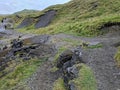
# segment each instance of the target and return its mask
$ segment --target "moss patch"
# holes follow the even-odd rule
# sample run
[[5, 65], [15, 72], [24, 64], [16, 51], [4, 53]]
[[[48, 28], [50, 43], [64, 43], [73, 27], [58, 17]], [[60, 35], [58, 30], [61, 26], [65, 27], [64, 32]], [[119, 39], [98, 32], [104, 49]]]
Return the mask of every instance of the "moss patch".
[[66, 90], [65, 85], [64, 87], [64, 82], [62, 78], [60, 78], [54, 82], [54, 85], [53, 90]]
[[28, 88], [25, 84], [25, 79], [29, 78], [36, 70], [38, 66], [39, 67], [43, 61], [46, 61], [44, 60], [34, 59], [29, 61], [24, 62], [20, 62], [22, 63], [20, 64], [16, 67], [15, 67], [14, 71], [1, 78], [0, 79], [0, 90], [20, 90], [22, 89], [17, 89], [20, 88], [25, 88], [23, 89], [22, 90], [29, 90], [26, 88]]
[[90, 49], [101, 48], [104, 46], [102, 44], [98, 44], [96, 45], [89, 46], [86, 48]]
[[[80, 69], [79, 72], [78, 78], [76, 78], [70, 81], [69, 83], [73, 82], [74, 83], [77, 90], [97, 90], [97, 86], [95, 77], [94, 76], [93, 72], [89, 67], [84, 64], [77, 64], [76, 67], [78, 67]], [[54, 82], [54, 86], [53, 90], [66, 90], [66, 89], [64, 85], [64, 83], [62, 78], [60, 78]]]
[[114, 57], [117, 63], [118, 67], [120, 67], [120, 46], [119, 49], [117, 53], [116, 53]]
[[75, 80], [70, 81], [73, 82], [74, 82], [76, 87], [77, 87], [77, 90], [97, 90], [97, 87], [95, 78], [93, 72], [89, 67], [84, 64], [81, 64], [82, 67], [79, 72], [79, 77], [74, 79]]

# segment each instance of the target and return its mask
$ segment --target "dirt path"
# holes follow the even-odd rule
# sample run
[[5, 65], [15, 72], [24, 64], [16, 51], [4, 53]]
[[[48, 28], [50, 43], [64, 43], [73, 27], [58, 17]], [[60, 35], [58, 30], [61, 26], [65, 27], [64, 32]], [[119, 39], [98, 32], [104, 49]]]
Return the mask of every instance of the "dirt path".
[[[90, 49], [86, 49], [82, 51], [83, 53], [83, 59], [86, 63], [87, 65], [91, 67], [93, 71], [97, 81], [98, 89], [99, 90], [120, 90], [120, 68], [117, 68], [116, 65], [114, 58], [114, 54], [116, 53], [117, 49], [114, 45], [115, 43], [120, 42], [120, 35], [110, 35], [97, 37], [91, 38], [77, 37], [69, 35], [61, 34], [57, 34], [59, 35], [55, 35], [51, 36], [49, 44], [52, 41], [56, 46], [57, 47], [69, 45], [69, 43], [65, 42], [64, 42], [61, 40], [67, 39], [71, 39], [73, 41], [81, 41], [93, 43], [94, 42], [99, 42], [103, 44], [103, 46], [102, 48]], [[53, 73], [50, 71], [53, 66], [52, 63], [52, 61], [48, 61], [44, 63], [30, 79], [28, 82], [28, 84], [31, 89], [32, 90], [52, 90], [53, 85], [54, 81], [58, 78], [59, 74], [57, 73]], [[31, 37], [31, 35], [24, 35], [24, 39], [26, 37]], [[14, 35], [10, 36], [12, 38], [19, 35], [15, 34], [15, 36]]]
[[28, 82], [28, 84], [31, 90], [52, 90], [53, 84], [58, 77], [59, 77], [59, 73], [57, 71], [56, 73], [52, 72], [51, 73], [51, 69], [53, 66], [51, 63], [53, 62], [48, 61], [42, 65], [37, 71], [30, 79]]
[[99, 49], [90, 50], [86, 50], [82, 53], [84, 54], [83, 58], [88, 61], [87, 64], [91, 67], [94, 72], [97, 82], [98, 88], [98, 90], [119, 90], [120, 88], [120, 68], [117, 68], [116, 65], [114, 58], [114, 54], [116, 53], [116, 48], [110, 47], [108, 46], [107, 48], [107, 46]]
[[114, 56], [117, 50], [116, 46], [115, 48], [114, 45], [115, 43], [120, 42], [120, 35], [116, 36], [116, 34], [111, 36], [111, 34], [109, 37], [109, 35], [98, 37], [90, 38], [76, 37], [68, 35], [62, 34], [58, 34], [60, 35], [55, 35], [51, 38], [55, 38], [59, 41], [55, 43], [58, 47], [61, 46], [67, 45], [67, 44], [62, 42], [62, 41], [59, 40], [64, 39], [72, 39], [74, 41], [83, 41], [92, 43], [95, 42], [99, 42], [103, 44], [103, 47], [102, 48], [90, 49], [85, 49], [81, 52], [83, 52], [83, 58], [87, 65], [91, 67], [93, 71], [97, 81], [98, 89], [99, 90], [120, 90], [120, 68], [118, 68], [116, 67], [116, 63], [114, 59]]

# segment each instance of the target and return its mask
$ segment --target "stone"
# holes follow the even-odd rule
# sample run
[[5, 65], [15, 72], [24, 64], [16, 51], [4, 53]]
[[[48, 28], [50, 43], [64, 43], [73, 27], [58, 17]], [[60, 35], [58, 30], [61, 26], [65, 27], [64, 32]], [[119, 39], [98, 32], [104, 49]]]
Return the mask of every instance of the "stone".
[[70, 79], [72, 79], [78, 77], [78, 75], [79, 71], [75, 65], [71, 67], [69, 67], [67, 68], [67, 72], [69, 75]]
[[39, 17], [37, 23], [35, 24], [35, 28], [39, 28], [48, 26], [55, 16], [56, 14], [56, 10], [50, 10], [46, 12], [44, 12], [46, 13], [40, 16]]
[[82, 48], [81, 47], [77, 47], [74, 51], [71, 62], [73, 65], [79, 63], [84, 63], [84, 61], [82, 59]]
[[10, 43], [12, 44], [11, 47], [14, 48], [21, 48], [23, 45], [23, 41], [18, 39], [19, 40], [15, 39]]
[[70, 50], [65, 50], [58, 58], [57, 62], [57, 66], [58, 68], [62, 68], [63, 64], [66, 62], [71, 60], [72, 58], [73, 52]]
[[72, 82], [70, 82], [69, 85], [69, 90], [77, 90], [77, 88], [76, 88], [74, 83]]
[[31, 58], [26, 56], [26, 57], [21, 58], [23, 59], [23, 61], [27, 61], [31, 59]]
[[97, 45], [102, 43], [99, 42], [90, 42], [88, 46], [92, 46]]
[[23, 28], [29, 26], [34, 22], [34, 18], [30, 17], [28, 17], [24, 19], [17, 27], [18, 28]]
[[40, 35], [36, 36], [24, 39], [23, 42], [25, 44], [42, 44], [46, 43], [49, 39], [50, 36], [48, 35]]
[[7, 49], [8, 47], [5, 45], [3, 48], [3, 50]]
[[69, 81], [68, 76], [64, 75], [63, 78], [65, 86], [66, 87], [68, 88], [68, 83]]
[[67, 72], [67, 68], [72, 66], [71, 61], [68, 61], [64, 63], [62, 67], [62, 70], [65, 75]]

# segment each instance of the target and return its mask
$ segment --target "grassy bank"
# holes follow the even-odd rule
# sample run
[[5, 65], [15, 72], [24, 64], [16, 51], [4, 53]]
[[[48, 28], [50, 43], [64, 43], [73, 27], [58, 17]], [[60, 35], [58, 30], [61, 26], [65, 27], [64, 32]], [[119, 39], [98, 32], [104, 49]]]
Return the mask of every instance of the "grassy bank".
[[42, 62], [46, 60], [33, 59], [32, 60], [24, 62], [22, 62], [18, 65], [16, 65], [18, 66], [14, 68], [13, 72], [12, 72], [1, 78], [0, 79], [0, 90], [29, 90], [29, 88], [27, 86], [25, 82], [27, 78], [29, 78], [36, 70], [42, 63]]
[[53, 9], [57, 10], [57, 13], [54, 19], [51, 23], [51, 24], [44, 28], [36, 29], [35, 28], [30, 26], [29, 30], [28, 27], [18, 30], [21, 32], [33, 33], [40, 34], [49, 34], [64, 33], [77, 35], [82, 36], [95, 36], [100, 35], [105, 33], [107, 33], [101, 30], [101, 29], [105, 24], [114, 23], [120, 22], [120, 13], [119, 8], [120, 10], [120, 4], [119, 0], [108, 0], [110, 1], [102, 0], [97, 1], [95, 0], [73, 0], [68, 3], [62, 5], [54, 6], [49, 7], [43, 11], [42, 12]]
[[[97, 86], [95, 77], [94, 76], [93, 72], [89, 67], [84, 64], [79, 64], [80, 68], [81, 66], [83, 67], [79, 70], [79, 74], [78, 77], [70, 81], [69, 83], [72, 82], [74, 83], [77, 90], [97, 90]], [[55, 84], [54, 82], [54, 86], [53, 90], [66, 90], [66, 87], [65, 89], [64, 83], [62, 78], [58, 78], [60, 79], [56, 80]]]

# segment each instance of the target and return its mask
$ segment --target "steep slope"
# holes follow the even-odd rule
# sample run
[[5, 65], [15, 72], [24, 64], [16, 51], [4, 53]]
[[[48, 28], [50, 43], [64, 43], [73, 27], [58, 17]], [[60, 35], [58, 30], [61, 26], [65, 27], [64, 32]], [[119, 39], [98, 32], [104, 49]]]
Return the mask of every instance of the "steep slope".
[[62, 32], [73, 33], [80, 35], [88, 36], [93, 35], [98, 35], [104, 33], [100, 31], [101, 27], [102, 27], [107, 24], [110, 25], [108, 24], [114, 25], [114, 23], [120, 22], [120, 18], [119, 15], [120, 11], [119, 8], [120, 4], [119, 0], [113, 1], [115, 0], [108, 0], [110, 1], [104, 0], [73, 0], [63, 5], [57, 6], [53, 6], [46, 9], [45, 11], [50, 9], [54, 9], [58, 11], [57, 12], [55, 19], [52, 21], [51, 25], [45, 28], [40, 29], [40, 31], [35, 31], [38, 33], [58, 33]]
[[[107, 27], [115, 26], [115, 28], [120, 25], [120, 15], [119, 17], [120, 9], [120, 4], [119, 0], [108, 0], [110, 1], [104, 0], [71, 0], [71, 1], [62, 5], [57, 5], [49, 7], [42, 11], [38, 13], [35, 13], [34, 15], [30, 13], [29, 15], [25, 15], [25, 17], [34, 17], [35, 21], [35, 22], [34, 22], [28, 26], [21, 30], [20, 31], [24, 32], [28, 32], [28, 31], [32, 34], [34, 29], [34, 33], [46, 34], [47, 33], [51, 34], [60, 33], [62, 32], [67, 33], [84, 36], [95, 36], [108, 32], [103, 29]], [[48, 10], [56, 10], [57, 12], [55, 17], [52, 21], [48, 26], [44, 28], [45, 27], [38, 29], [40, 30], [35, 30], [35, 25], [37, 21], [38, 22], [40, 17], [44, 15]], [[23, 21], [24, 19], [23, 17], [21, 21], [20, 19], [19, 23]], [[43, 20], [44, 21], [43, 19], [41, 22], [41, 24]]]

